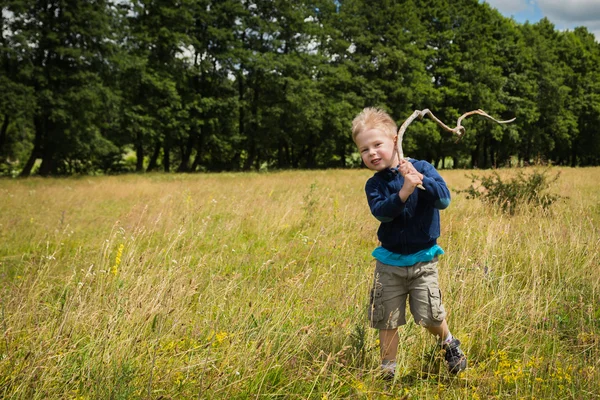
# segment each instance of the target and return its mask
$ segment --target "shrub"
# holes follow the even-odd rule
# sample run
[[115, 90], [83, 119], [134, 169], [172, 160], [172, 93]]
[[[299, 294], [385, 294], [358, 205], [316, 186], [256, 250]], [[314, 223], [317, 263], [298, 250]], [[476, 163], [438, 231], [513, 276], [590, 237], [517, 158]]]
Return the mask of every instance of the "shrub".
[[535, 170], [530, 175], [526, 174], [522, 171], [518, 172], [516, 177], [506, 181], [501, 178], [498, 172], [494, 171], [492, 175], [480, 177], [474, 174], [467, 175], [471, 180], [471, 186], [466, 189], [457, 191], [460, 193], [466, 193], [469, 199], [479, 198], [483, 203], [499, 207], [504, 212], [512, 215], [519, 209], [525, 206], [529, 208], [540, 208], [544, 210], [548, 209], [554, 202], [563, 197], [555, 194], [547, 193], [547, 189], [559, 178], [560, 172], [553, 177], [549, 176], [548, 168], [543, 170]]

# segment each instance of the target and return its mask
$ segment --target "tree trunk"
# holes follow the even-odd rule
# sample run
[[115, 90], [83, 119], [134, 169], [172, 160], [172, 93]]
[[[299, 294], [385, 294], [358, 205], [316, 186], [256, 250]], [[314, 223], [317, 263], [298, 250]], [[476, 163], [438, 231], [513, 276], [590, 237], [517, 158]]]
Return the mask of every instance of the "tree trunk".
[[453, 156], [452, 158], [453, 162], [453, 169], [458, 169], [459, 167], [459, 160], [457, 156]]
[[200, 127], [199, 130], [196, 148], [196, 155], [190, 170], [192, 171], [196, 171], [197, 169], [201, 164], [202, 159], [203, 155], [203, 150], [204, 142], [203, 137], [202, 127]]
[[197, 135], [197, 132], [194, 130], [189, 132], [187, 144], [182, 150], [182, 159], [177, 171], [180, 172], [189, 172], [191, 168], [189, 168], [192, 151], [194, 147]]
[[256, 137], [258, 130], [258, 112], [259, 90], [259, 86], [258, 82], [255, 82], [254, 93], [252, 108], [252, 122], [250, 131], [248, 134], [249, 143], [248, 148], [248, 155], [245, 161], [243, 170], [249, 170], [256, 161], [257, 153], [257, 148]]
[[136, 136], [136, 141], [135, 145], [136, 149], [136, 172], [143, 172], [143, 166], [144, 156], [143, 143], [142, 136], [141, 132], [138, 132]]
[[277, 155], [278, 159], [278, 167], [279, 169], [283, 169], [285, 165], [284, 152], [284, 148], [285, 144], [282, 138], [280, 136], [278, 143], [278, 151]]
[[39, 173], [40, 175], [45, 177], [50, 175], [53, 172], [55, 163], [52, 153], [45, 147], [43, 152], [42, 153], [42, 162], [40, 166]]
[[340, 158], [340, 168], [345, 168], [346, 166], [345, 158], [346, 156], [345, 147], [344, 143], [340, 141], [339, 143], [338, 141], [338, 155]]
[[[48, 117], [45, 117], [42, 127], [40, 127], [42, 133], [41, 140], [41, 154], [42, 162], [40, 166], [39, 173], [42, 176], [49, 176], [54, 170], [55, 164], [53, 147], [50, 141], [50, 133], [53, 128], [50, 122]], [[38, 121], [39, 124], [42, 124], [42, 121]]]
[[317, 168], [316, 167], [316, 163], [315, 154], [316, 142], [315, 144], [316, 139], [312, 132], [309, 136], [309, 143], [305, 150], [306, 150], [306, 168], [311, 169]]
[[532, 141], [531, 137], [528, 137], [528, 138], [525, 151], [523, 158], [523, 165], [525, 165], [525, 163], [529, 163], [531, 157], [531, 153]]
[[40, 151], [39, 144], [40, 140], [39, 136], [41, 135], [36, 131], [34, 142], [34, 147], [27, 161], [24, 166], [19, 175], [21, 177], [30, 177], [32, 169], [39, 155]]
[[188, 155], [188, 146], [181, 143], [180, 142], [179, 149], [181, 155], [181, 159], [176, 171], [177, 172], [181, 173], [182, 172], [188, 172], [189, 166], [189, 161], [191, 154]]
[[289, 167], [293, 165], [292, 156], [289, 143], [286, 143], [284, 148], [285, 156], [285, 157], [287, 161], [286, 163], [287, 167]]
[[472, 159], [471, 163], [471, 167], [474, 168], [478, 168], [480, 164], [480, 162], [479, 164], [480, 158], [481, 140], [478, 138], [476, 138], [476, 146], [474, 150], [471, 154]]
[[171, 148], [170, 137], [168, 133], [165, 137], [163, 145], [164, 152], [163, 157], [163, 164], [164, 172], [170, 172], [170, 156]]
[[2, 126], [0, 129], [0, 154], [2, 154], [2, 149], [3, 149], [6, 142], [7, 136], [7, 131], [10, 119], [10, 117], [7, 113], [4, 118]]
[[155, 145], [155, 148], [148, 165], [147, 170], [148, 171], [152, 171], [156, 169], [157, 167], [157, 162], [160, 154], [161, 144], [159, 140]]
[[483, 168], [487, 168], [489, 167], [488, 162], [488, 158], [489, 142], [488, 135], [486, 134], [483, 139], [483, 155], [482, 166]]
[[250, 169], [253, 164], [255, 160], [256, 146], [254, 141], [252, 137], [251, 136], [248, 146], [248, 154], [243, 166], [243, 170], [246, 171], [250, 170]]
[[295, 170], [296, 169], [299, 167], [299, 163], [300, 157], [295, 151], [294, 153], [294, 147], [292, 144], [290, 151], [290, 158], [292, 162], [292, 166]]
[[[238, 82], [238, 93], [239, 115], [238, 125], [239, 133], [239, 137], [243, 139], [245, 136], [245, 112], [244, 97], [245, 93], [244, 68], [243, 62], [240, 66], [240, 72], [236, 78]], [[236, 152], [233, 158], [232, 162], [236, 162], [235, 163], [234, 167], [237, 171], [240, 167], [241, 150]], [[242, 44], [245, 41], [246, 33], [244, 32], [241, 38]]]
[[34, 119], [34, 127], [35, 133], [34, 142], [34, 146], [31, 153], [20, 174], [21, 177], [26, 177], [30, 176], [34, 165], [41, 152], [41, 147], [43, 132], [43, 124], [39, 117]]

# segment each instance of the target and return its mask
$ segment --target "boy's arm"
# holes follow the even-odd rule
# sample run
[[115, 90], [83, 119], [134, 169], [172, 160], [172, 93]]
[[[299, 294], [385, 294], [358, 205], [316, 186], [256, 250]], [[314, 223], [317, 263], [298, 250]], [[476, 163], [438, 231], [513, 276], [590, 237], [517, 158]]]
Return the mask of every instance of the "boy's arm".
[[422, 162], [422, 167], [420, 172], [423, 176], [422, 180], [425, 190], [420, 193], [432, 201], [435, 208], [440, 209], [444, 209], [449, 206], [451, 199], [450, 192], [444, 180], [434, 167], [430, 163]]
[[389, 222], [399, 215], [403, 212], [405, 203], [401, 200], [398, 191], [389, 195], [385, 194], [379, 187], [376, 181], [372, 180], [369, 180], [366, 185], [365, 189], [369, 206], [373, 216], [381, 222]]

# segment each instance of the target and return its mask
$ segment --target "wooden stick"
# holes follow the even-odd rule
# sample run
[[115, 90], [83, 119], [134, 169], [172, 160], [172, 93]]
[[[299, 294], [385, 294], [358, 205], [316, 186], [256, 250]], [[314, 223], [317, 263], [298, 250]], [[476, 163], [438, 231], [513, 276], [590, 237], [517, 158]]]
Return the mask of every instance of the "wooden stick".
[[[473, 115], [479, 115], [489, 119], [497, 123], [502, 124], [510, 123], [516, 120], [516, 118], [502, 121], [495, 119], [481, 109], [471, 111], [464, 114], [459, 117], [455, 128], [451, 128], [438, 119], [428, 108], [423, 110], [415, 110], [411, 116], [407, 119], [404, 122], [399, 129], [397, 136], [396, 144], [399, 160], [404, 159], [404, 156], [402, 146], [402, 142], [404, 134], [408, 126], [418, 117], [421, 121], [424, 116], [429, 115], [433, 121], [440, 125], [443, 129], [456, 135], [460, 138], [465, 133], [465, 129], [462, 125], [462, 120], [467, 117]], [[424, 190], [423, 185], [417, 185], [420, 189]]]

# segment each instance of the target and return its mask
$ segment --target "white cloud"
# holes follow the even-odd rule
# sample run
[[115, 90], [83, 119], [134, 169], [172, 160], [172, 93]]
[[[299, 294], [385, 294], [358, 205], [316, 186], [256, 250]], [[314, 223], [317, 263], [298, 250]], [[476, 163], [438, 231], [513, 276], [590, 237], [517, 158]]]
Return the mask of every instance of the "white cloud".
[[586, 22], [591, 22], [600, 25], [600, 1], [596, 0], [538, 0], [538, 5], [544, 15], [548, 17], [552, 21], [557, 21], [579, 25], [585, 25]]
[[539, 8], [546, 17], [556, 25], [558, 29], [572, 29], [579, 26], [583, 26], [596, 36], [596, 40], [600, 39], [600, 1], [596, 0], [537, 0]]
[[535, 22], [543, 17], [547, 17], [556, 27], [559, 30], [572, 30], [576, 27], [581, 26], [585, 27], [600, 40], [600, 0], [484, 0], [493, 7], [497, 9], [504, 15], [508, 17], [515, 16], [517, 20], [521, 22], [525, 19]]
[[509, 16], [517, 13], [525, 11], [531, 8], [531, 6], [527, 0], [486, 0], [487, 3], [494, 8], [495, 8], [503, 14]]

